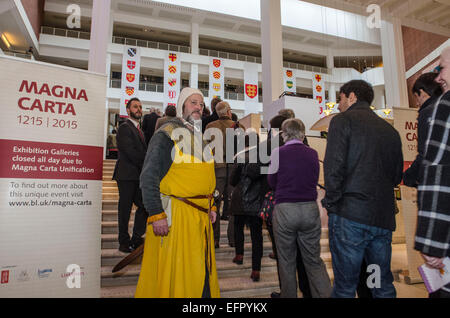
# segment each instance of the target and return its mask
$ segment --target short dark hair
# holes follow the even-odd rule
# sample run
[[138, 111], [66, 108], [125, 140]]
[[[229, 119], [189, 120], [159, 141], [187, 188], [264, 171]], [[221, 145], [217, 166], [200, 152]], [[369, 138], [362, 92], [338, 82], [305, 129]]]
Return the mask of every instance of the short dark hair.
[[412, 92], [415, 93], [420, 96], [420, 91], [421, 89], [429, 95], [430, 97], [435, 96], [439, 96], [442, 94], [442, 90], [440, 85], [436, 82], [435, 81], [436, 77], [440, 74], [432, 72], [427, 73], [423, 74], [416, 80], [412, 89]]
[[278, 115], [274, 117], [270, 120], [270, 128], [273, 129], [281, 129], [283, 122], [287, 120], [288, 118], [284, 116], [280, 115]]
[[366, 81], [360, 80], [352, 80], [343, 85], [340, 89], [340, 93], [342, 93], [348, 98], [351, 92], [352, 93], [353, 92], [356, 96], [358, 101], [367, 102], [369, 105], [373, 103], [374, 97], [374, 92], [371, 84], [367, 83]]
[[238, 121], [238, 117], [237, 114], [233, 113], [232, 114], [232, 120], [236, 122]]
[[130, 99], [127, 103], [126, 107], [127, 109], [130, 108], [133, 101], [137, 101], [140, 102], [140, 101], [139, 99], [135, 97], [135, 98]]
[[175, 117], [177, 116], [177, 112], [176, 107], [172, 105], [168, 105], [166, 108], [165, 113], [166, 116], [171, 117]]
[[218, 103], [222, 101], [221, 98], [217, 97], [215, 99], [214, 97], [211, 101], [211, 108], [212, 112], [215, 112], [215, 108]]

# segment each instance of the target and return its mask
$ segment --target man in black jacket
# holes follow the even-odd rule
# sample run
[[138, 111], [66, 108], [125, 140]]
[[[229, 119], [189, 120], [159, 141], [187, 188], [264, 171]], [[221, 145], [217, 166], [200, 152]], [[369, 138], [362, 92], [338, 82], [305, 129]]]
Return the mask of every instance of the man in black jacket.
[[202, 120], [202, 132], [204, 133], [208, 124], [219, 119], [219, 117], [216, 111], [216, 105], [222, 101], [219, 97], [218, 97], [211, 99], [211, 108], [212, 114], [209, 116], [203, 119]]
[[394, 187], [399, 184], [402, 178], [403, 160], [401, 142], [398, 132], [388, 123], [376, 115], [370, 108], [374, 95], [372, 87], [364, 81], [357, 80], [346, 83], [340, 90], [339, 114], [332, 119], [329, 129], [324, 167], [326, 195], [322, 202], [329, 214], [329, 239], [334, 275], [334, 283], [332, 297], [354, 297], [359, 278], [363, 258], [369, 266], [368, 270], [375, 273], [374, 287], [371, 292], [374, 297], [396, 297], [396, 292], [393, 283], [393, 276], [390, 268], [392, 251], [391, 247], [392, 233], [395, 229], [395, 214]]
[[419, 108], [418, 125], [418, 153], [416, 158], [409, 168], [405, 171], [403, 179], [405, 186], [417, 187], [419, 180], [419, 169], [422, 162], [424, 153], [425, 141], [428, 135], [428, 129], [436, 101], [442, 93], [442, 90], [440, 86], [435, 80], [438, 74], [429, 72], [421, 75], [415, 83], [412, 89], [417, 104]]
[[[143, 205], [141, 190], [139, 186], [139, 179], [143, 164], [146, 155], [147, 147], [144, 136], [140, 128], [139, 120], [142, 118], [142, 105], [138, 98], [133, 98], [128, 103], [126, 108], [129, 118], [119, 127], [117, 135], [118, 157], [113, 176], [113, 180], [116, 180], [119, 191], [118, 218], [119, 228], [119, 251], [128, 253], [139, 246], [143, 241], [142, 236], [145, 232], [146, 228], [146, 222], [148, 215]], [[128, 231], [128, 226], [133, 202], [137, 207], [134, 223], [133, 234], [131, 240]]]

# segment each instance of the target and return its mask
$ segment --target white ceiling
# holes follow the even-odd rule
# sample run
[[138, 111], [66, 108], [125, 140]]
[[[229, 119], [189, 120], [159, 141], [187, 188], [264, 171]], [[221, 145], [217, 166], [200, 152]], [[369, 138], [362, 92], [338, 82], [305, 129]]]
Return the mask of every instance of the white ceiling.
[[450, 36], [450, 0], [301, 0], [308, 2], [367, 16], [371, 13], [366, 12], [369, 5], [374, 4], [381, 6], [382, 18], [386, 18], [393, 17], [400, 18], [403, 25], [433, 33]]

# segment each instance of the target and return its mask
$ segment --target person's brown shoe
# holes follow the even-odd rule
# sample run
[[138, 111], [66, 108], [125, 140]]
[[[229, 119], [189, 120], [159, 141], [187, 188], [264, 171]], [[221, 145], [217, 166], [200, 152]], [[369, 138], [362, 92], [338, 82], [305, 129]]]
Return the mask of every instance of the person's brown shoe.
[[232, 261], [237, 264], [240, 265], [244, 264], [243, 263], [243, 255], [236, 255], [233, 259]]
[[260, 279], [260, 271], [252, 271], [250, 278], [255, 282], [258, 282]]

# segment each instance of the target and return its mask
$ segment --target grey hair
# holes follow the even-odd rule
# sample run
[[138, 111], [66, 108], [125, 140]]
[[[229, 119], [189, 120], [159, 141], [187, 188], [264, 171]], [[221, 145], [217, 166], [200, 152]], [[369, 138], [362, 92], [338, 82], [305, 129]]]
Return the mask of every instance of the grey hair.
[[303, 141], [305, 137], [305, 126], [303, 122], [299, 119], [293, 118], [294, 119], [289, 119], [283, 122], [281, 129], [282, 129], [284, 142], [288, 142], [288, 141], [297, 139], [298, 140]]
[[293, 110], [291, 109], [281, 109], [278, 114], [285, 117], [289, 119], [294, 118], [295, 118], [295, 114]]
[[231, 108], [228, 102], [224, 101], [220, 101], [216, 106], [216, 112], [219, 117], [227, 116], [228, 112], [228, 110], [231, 110]]

